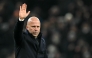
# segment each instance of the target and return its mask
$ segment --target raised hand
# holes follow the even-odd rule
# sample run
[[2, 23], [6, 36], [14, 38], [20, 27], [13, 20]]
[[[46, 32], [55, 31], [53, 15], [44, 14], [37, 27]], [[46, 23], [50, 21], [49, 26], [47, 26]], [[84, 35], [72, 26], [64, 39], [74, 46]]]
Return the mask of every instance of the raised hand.
[[20, 5], [19, 16], [19, 17], [21, 20], [26, 18], [30, 13], [30, 11], [26, 12], [27, 6], [25, 3], [24, 4], [23, 3], [21, 7]]

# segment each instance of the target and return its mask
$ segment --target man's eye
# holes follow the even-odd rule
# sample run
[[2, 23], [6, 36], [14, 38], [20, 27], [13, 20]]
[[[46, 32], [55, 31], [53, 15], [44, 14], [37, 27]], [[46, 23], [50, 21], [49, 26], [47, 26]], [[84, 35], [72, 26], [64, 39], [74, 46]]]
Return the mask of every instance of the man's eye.
[[36, 27], [39, 28], [41, 26], [30, 26], [34, 28]]
[[39, 26], [36, 27], [39, 28]]
[[31, 26], [34, 27], [36, 26]]

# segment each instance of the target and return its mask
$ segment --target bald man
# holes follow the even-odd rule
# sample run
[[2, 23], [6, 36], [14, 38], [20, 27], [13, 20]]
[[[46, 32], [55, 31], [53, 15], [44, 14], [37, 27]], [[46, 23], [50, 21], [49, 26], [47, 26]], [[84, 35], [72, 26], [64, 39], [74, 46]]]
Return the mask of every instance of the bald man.
[[15, 27], [14, 32], [15, 47], [15, 58], [47, 58], [46, 48], [46, 44], [44, 38], [43, 40], [42, 35], [40, 31], [41, 25], [40, 21], [37, 17], [33, 16], [28, 19], [26, 27], [26, 31], [24, 33], [23, 28], [24, 22], [26, 17], [29, 15], [30, 11], [26, 12], [27, 5], [26, 4], [22, 4], [22, 6], [20, 6], [19, 17], [18, 21]]

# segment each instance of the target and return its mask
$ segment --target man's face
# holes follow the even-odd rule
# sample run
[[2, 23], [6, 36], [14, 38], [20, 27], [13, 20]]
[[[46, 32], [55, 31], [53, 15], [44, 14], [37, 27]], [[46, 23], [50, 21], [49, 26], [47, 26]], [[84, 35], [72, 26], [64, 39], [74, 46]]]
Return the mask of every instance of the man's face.
[[29, 22], [28, 23], [26, 27], [26, 28], [29, 32], [30, 33], [34, 36], [37, 37], [40, 32], [40, 21], [36, 20], [33, 20]]

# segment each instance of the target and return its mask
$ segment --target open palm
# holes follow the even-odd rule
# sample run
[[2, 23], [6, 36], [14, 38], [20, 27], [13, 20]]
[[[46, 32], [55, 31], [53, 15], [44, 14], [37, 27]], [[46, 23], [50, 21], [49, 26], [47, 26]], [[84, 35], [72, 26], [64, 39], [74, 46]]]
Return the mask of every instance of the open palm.
[[25, 3], [24, 4], [23, 3], [21, 7], [20, 5], [19, 16], [19, 18], [22, 19], [24, 19], [29, 15], [30, 11], [26, 12], [27, 6]]

